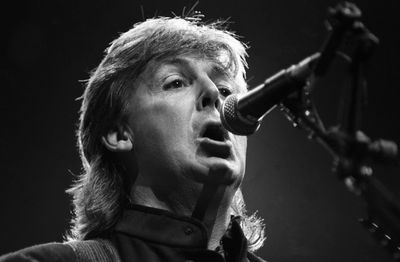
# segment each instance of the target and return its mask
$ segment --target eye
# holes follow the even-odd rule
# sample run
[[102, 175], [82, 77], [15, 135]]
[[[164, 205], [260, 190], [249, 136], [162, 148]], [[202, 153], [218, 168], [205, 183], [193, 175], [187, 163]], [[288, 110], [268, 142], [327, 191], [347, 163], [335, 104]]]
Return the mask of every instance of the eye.
[[180, 79], [175, 79], [171, 81], [164, 85], [163, 87], [165, 90], [170, 89], [174, 89], [181, 88], [185, 86], [186, 86], [186, 84], [184, 80]]
[[228, 88], [224, 86], [219, 86], [219, 91], [222, 96], [226, 97], [230, 95], [231, 94], [232, 94], [231, 90]]

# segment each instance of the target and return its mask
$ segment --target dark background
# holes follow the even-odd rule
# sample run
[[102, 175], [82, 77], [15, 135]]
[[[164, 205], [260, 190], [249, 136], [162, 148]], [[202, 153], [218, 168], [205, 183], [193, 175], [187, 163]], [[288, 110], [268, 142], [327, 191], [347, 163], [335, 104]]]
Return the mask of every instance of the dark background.
[[[1, 117], [0, 156], [2, 168], [0, 187], [0, 254], [42, 242], [61, 241], [69, 223], [71, 208], [69, 196], [64, 191], [72, 184], [73, 176], [81, 171], [80, 163], [75, 144], [75, 129], [78, 117], [79, 101], [75, 100], [84, 91], [80, 80], [87, 79], [89, 71], [98, 64], [108, 43], [143, 18], [141, 5], [146, 18], [155, 15], [170, 15], [172, 11], [180, 15], [184, 6], [189, 9], [195, 1], [92, 1], [36, 1], [18, 2], [1, 8], [1, 84], [0, 107]], [[331, 158], [325, 150], [314, 141], [308, 140], [304, 132], [292, 128], [280, 112], [274, 111], [265, 120], [259, 132], [249, 138], [247, 175], [243, 188], [250, 212], [258, 209], [267, 227], [267, 241], [258, 254], [271, 261], [391, 261], [389, 257], [356, 221], [365, 214], [362, 201], [348, 192], [331, 171]], [[248, 74], [251, 86], [260, 83], [263, 79], [318, 50], [327, 33], [323, 23], [328, 8], [338, 1], [302, 0], [248, 1], [201, 1], [197, 8], [206, 15], [206, 19], [231, 18], [231, 29], [239, 33], [251, 47]], [[382, 1], [355, 1], [363, 12], [363, 21], [380, 39], [380, 44], [372, 59], [369, 74], [369, 106], [364, 116], [362, 130], [372, 138], [385, 138], [400, 142], [400, 132], [397, 83], [400, 54], [398, 35], [399, 25], [397, 0]], [[339, 64], [327, 85], [316, 92], [317, 105], [321, 106], [321, 114], [328, 124], [335, 124], [335, 102], [340, 97], [338, 75], [343, 71]], [[375, 173], [394, 193], [400, 190], [399, 168], [376, 166]]]

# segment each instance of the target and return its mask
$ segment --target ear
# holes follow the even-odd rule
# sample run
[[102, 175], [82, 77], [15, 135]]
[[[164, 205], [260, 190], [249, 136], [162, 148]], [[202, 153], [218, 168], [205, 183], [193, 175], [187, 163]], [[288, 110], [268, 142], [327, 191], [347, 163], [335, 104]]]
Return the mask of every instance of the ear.
[[113, 152], [124, 152], [131, 151], [133, 147], [133, 137], [130, 132], [121, 128], [118, 128], [111, 130], [104, 136], [102, 136], [102, 142], [105, 147], [109, 150]]

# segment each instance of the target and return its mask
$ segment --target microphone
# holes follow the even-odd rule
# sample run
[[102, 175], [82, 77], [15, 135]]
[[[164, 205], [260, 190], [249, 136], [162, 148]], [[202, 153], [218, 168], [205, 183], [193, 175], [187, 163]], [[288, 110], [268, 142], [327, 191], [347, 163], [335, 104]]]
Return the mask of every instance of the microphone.
[[238, 135], [250, 135], [257, 131], [260, 126], [260, 123], [263, 117], [276, 107], [277, 104], [294, 92], [305, 86], [308, 78], [313, 72], [313, 66], [315, 61], [320, 57], [320, 53], [316, 53], [303, 60], [299, 63], [281, 71], [266, 80], [260, 85], [244, 94], [234, 94], [227, 97], [220, 108], [221, 121], [224, 127], [229, 131]]

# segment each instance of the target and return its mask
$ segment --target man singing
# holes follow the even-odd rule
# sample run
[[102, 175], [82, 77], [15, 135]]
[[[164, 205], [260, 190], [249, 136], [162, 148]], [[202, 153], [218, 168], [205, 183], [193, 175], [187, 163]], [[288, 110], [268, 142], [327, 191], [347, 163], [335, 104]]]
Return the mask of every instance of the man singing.
[[219, 109], [224, 99], [230, 94], [245, 93], [247, 89], [245, 78], [246, 58], [246, 46], [238, 40], [236, 35], [225, 30], [221, 23], [204, 24], [198, 16], [182, 18], [153, 18], [137, 24], [130, 30], [120, 35], [106, 51], [104, 59], [91, 75], [82, 98], [78, 141], [84, 171], [69, 192], [73, 197], [75, 215], [67, 242], [45, 244], [32, 247], [4, 256], [2, 261], [188, 261], [263, 261], [252, 253], [262, 246], [264, 239], [263, 226], [260, 219], [254, 216], [247, 216], [240, 188], [245, 171], [247, 137], [231, 134], [221, 124]]

